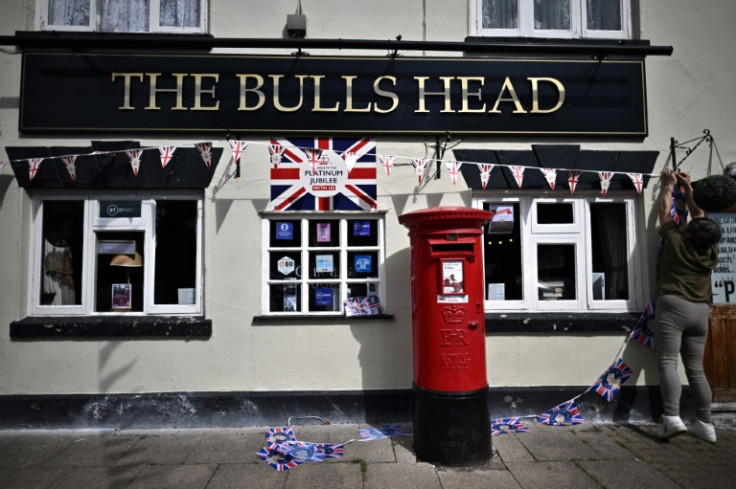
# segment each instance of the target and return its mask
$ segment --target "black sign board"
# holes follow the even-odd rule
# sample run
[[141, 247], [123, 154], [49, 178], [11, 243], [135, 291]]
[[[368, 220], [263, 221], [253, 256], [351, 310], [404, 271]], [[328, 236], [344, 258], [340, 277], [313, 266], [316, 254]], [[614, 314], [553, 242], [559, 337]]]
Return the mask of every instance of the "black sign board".
[[433, 134], [558, 136], [573, 135], [643, 137], [647, 135], [646, 91], [643, 60], [534, 59], [359, 57], [261, 56], [206, 54], [94, 54], [55, 52], [26, 52], [23, 56], [21, 105], [19, 127], [22, 132], [69, 133], [175, 133], [294, 134], [427, 135]]

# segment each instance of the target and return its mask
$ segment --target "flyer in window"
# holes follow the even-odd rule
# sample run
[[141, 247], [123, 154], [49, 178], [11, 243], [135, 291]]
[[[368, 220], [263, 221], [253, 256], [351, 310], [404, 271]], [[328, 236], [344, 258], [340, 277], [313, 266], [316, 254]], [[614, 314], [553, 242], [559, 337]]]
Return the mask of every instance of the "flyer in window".
[[288, 312], [293, 312], [297, 311], [297, 290], [296, 285], [284, 285], [283, 292], [283, 311]]
[[353, 236], [360, 236], [371, 237], [371, 230], [370, 221], [354, 221], [353, 226]]
[[463, 260], [443, 260], [442, 265], [442, 289], [444, 294], [453, 293], [464, 293]]
[[333, 255], [316, 255], [316, 273], [334, 273], [334, 259]]
[[330, 223], [317, 223], [317, 242], [328, 243], [331, 241], [331, 227]]
[[294, 230], [293, 223], [289, 222], [277, 222], [276, 227], [275, 240], [293, 240], [293, 232]]
[[132, 305], [132, 285], [128, 283], [122, 284], [112, 284], [112, 310], [127, 309], [131, 309]]

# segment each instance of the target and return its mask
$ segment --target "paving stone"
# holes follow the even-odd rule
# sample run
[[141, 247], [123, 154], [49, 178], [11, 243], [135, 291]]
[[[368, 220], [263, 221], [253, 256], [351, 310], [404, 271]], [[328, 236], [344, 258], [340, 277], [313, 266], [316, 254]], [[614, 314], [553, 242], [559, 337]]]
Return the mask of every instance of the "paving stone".
[[377, 463], [367, 465], [364, 489], [384, 489], [388, 488], [395, 489], [442, 489], [441, 483], [434, 466], [426, 463], [404, 464]]
[[0, 467], [0, 486], [4, 489], [45, 489], [51, 486], [67, 469], [60, 467], [51, 467], [40, 470], [36, 467], [15, 469], [6, 467]]
[[201, 442], [205, 436], [202, 432], [155, 434], [141, 437], [120, 459], [120, 463], [129, 465], [142, 464], [183, 464]]
[[289, 472], [278, 472], [264, 463], [257, 464], [227, 464], [219, 466], [206, 487], [209, 489], [244, 489], [248, 488], [269, 489], [284, 489]]
[[185, 461], [193, 464], [211, 463], [248, 463], [254, 461], [255, 453], [265, 445], [265, 435], [262, 429], [241, 429], [243, 430], [219, 432], [219, 430], [205, 435], [199, 444], [195, 446]]
[[606, 488], [627, 489], [671, 489], [680, 486], [672, 479], [655, 470], [642, 461], [608, 461], [580, 461], [579, 465]]
[[94, 489], [98, 489], [129, 488], [139, 475], [139, 471], [137, 467], [131, 470], [122, 471], [117, 467], [95, 466], [77, 466], [66, 471], [49, 489], [71, 489], [75, 488]]
[[360, 463], [348, 463], [334, 464], [308, 462], [288, 471], [285, 488], [288, 489], [321, 489], [325, 488], [358, 489], [363, 489], [363, 479]]
[[152, 465], [142, 467], [138, 476], [126, 489], [162, 489], [166, 488], [179, 489], [204, 489], [207, 485], [216, 469], [216, 465], [194, 464], [188, 464], [186, 465]]
[[50, 432], [41, 432], [39, 431], [17, 436], [3, 445], [0, 455], [0, 467], [6, 467], [15, 469], [20, 468], [44, 465], [46, 461], [74, 442], [79, 436], [65, 433], [61, 434]]
[[537, 462], [513, 462], [506, 464], [511, 473], [523, 488], [566, 489], [572, 488], [579, 489], [597, 489], [604, 487], [599, 484], [589, 475], [573, 462], [567, 461], [541, 461]]
[[443, 489], [520, 489], [522, 488], [510, 472], [506, 470], [476, 469], [469, 470], [457, 469], [438, 470], [439, 478]]

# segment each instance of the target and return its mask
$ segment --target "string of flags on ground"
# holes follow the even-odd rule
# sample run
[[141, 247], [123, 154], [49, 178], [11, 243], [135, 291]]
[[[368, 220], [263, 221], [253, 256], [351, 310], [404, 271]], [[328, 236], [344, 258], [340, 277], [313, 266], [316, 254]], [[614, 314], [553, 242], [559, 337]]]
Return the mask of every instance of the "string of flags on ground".
[[[620, 349], [613, 364], [584, 392], [540, 414], [516, 417], [508, 417], [492, 420], [490, 428], [492, 436], [498, 436], [509, 433], [522, 433], [531, 431], [522, 420], [532, 418], [541, 423], [550, 426], [574, 426], [585, 422], [575, 401], [587, 392], [594, 391], [609, 403], [614, 401], [621, 388], [633, 372], [622, 360], [623, 353], [631, 339], [653, 349], [654, 345], [653, 333], [648, 324], [654, 319], [654, 304], [649, 302]], [[409, 435], [405, 428], [398, 424], [389, 424], [384, 426], [359, 429], [360, 438], [349, 440], [343, 443], [318, 443], [298, 441], [291, 426], [271, 428], [265, 433], [265, 446], [255, 453], [257, 457], [277, 471], [285, 471], [307, 462], [320, 462], [331, 458], [338, 459], [343, 457], [346, 445], [356, 442], [363, 442]]]
[[[432, 162], [443, 163], [447, 169], [453, 185], [457, 184], [458, 176], [463, 165], [474, 165], [480, 173], [481, 182], [484, 190], [495, 167], [504, 167], [510, 170], [518, 187], [522, 189], [525, 171], [531, 169], [542, 173], [550, 188], [554, 190], [558, 172], [567, 172], [567, 181], [571, 194], [574, 193], [582, 173], [599, 173], [602, 196], [606, 196], [612, 177], [617, 174], [626, 174], [630, 179], [640, 195], [644, 186], [644, 177], [655, 175], [650, 173], [624, 172], [555, 168], [544, 168], [483, 162], [444, 160], [431, 158], [369, 153], [375, 156], [385, 171], [386, 175], [390, 176], [394, 167], [412, 165], [419, 184], [423, 182], [427, 170]], [[171, 162], [177, 149], [175, 145], [157, 146], [126, 149], [114, 151], [95, 151], [83, 154], [72, 154], [12, 161], [27, 161], [29, 180], [33, 180], [43, 162], [47, 160], [62, 159], [73, 182], [75, 181], [77, 160], [80, 156], [109, 155], [123, 153], [127, 156], [135, 178], [138, 176], [143, 152], [150, 151], [158, 151], [163, 169]], [[274, 138], [268, 143], [228, 139], [233, 161], [238, 164], [248, 145], [264, 145], [268, 147], [271, 168], [277, 169], [287, 148]], [[210, 169], [212, 168], [212, 142], [202, 142], [194, 145], [200, 153], [204, 164]], [[321, 156], [322, 148], [299, 148], [309, 157], [307, 163], [311, 164], [313, 173], [322, 160]], [[350, 171], [355, 163], [357, 155], [346, 150], [341, 156]], [[408, 161], [405, 163], [396, 163], [397, 159]], [[0, 170], [4, 163], [0, 161]]]

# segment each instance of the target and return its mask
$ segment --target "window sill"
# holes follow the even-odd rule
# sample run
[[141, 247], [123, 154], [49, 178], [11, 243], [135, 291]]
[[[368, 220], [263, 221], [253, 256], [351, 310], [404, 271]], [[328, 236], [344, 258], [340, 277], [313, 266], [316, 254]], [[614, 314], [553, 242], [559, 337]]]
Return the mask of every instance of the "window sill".
[[98, 337], [107, 338], [149, 338], [153, 337], [168, 338], [209, 338], [212, 333], [212, 320], [199, 316], [138, 316], [62, 316], [28, 317], [10, 323], [10, 335], [11, 339], [82, 338], [94, 338]]
[[622, 332], [631, 331], [641, 315], [640, 313], [506, 313], [494, 313], [485, 315], [486, 323], [486, 333], [548, 333], [571, 332]]
[[357, 321], [385, 320], [394, 321], [394, 316], [390, 314], [382, 314], [349, 316], [341, 315], [337, 316], [315, 315], [300, 315], [293, 314], [289, 315], [265, 315], [255, 316], [252, 321], [252, 325], [295, 323], [310, 323], [333, 324]]

